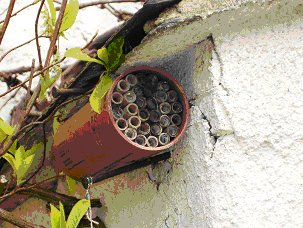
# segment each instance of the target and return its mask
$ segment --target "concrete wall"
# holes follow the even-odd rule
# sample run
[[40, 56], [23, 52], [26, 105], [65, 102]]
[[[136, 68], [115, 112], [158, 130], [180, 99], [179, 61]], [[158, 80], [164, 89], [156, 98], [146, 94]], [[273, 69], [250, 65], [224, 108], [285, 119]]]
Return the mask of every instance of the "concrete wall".
[[[192, 6], [190, 1], [183, 1], [180, 5], [158, 19], [158, 27], [154, 29], [141, 45], [130, 54], [124, 67], [143, 64], [160, 67], [173, 73], [180, 81], [185, 88], [189, 97], [196, 99], [191, 110], [191, 122], [185, 138], [173, 154], [173, 158], [152, 168], [148, 167], [96, 184], [94, 188], [94, 197], [100, 197], [105, 207], [100, 213], [109, 227], [301, 227], [303, 223], [303, 148], [303, 104], [302, 100], [303, 92], [303, 39], [302, 34], [303, 30], [302, 5], [299, 1], [273, 1], [262, 3], [236, 3], [228, 6], [219, 4], [209, 13], [197, 11], [199, 1]], [[156, 184], [149, 180], [147, 172], [152, 173], [156, 178]], [[211, 34], [215, 44], [205, 38]]]

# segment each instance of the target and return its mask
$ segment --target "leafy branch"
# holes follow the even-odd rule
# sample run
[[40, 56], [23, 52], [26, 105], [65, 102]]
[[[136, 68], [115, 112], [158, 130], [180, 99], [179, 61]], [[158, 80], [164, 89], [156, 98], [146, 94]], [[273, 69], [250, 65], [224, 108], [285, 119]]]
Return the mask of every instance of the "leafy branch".
[[105, 71], [101, 75], [98, 83], [92, 93], [89, 100], [91, 106], [94, 111], [100, 114], [102, 110], [102, 106], [103, 102], [105, 96], [109, 90], [112, 84], [112, 80], [110, 76], [110, 73], [118, 68], [124, 60], [125, 57], [123, 53], [124, 37], [120, 37], [109, 44], [108, 48], [102, 47], [97, 52], [98, 59], [91, 57], [85, 53], [79, 48], [72, 48], [66, 51], [64, 56], [77, 59], [83, 61], [96, 63], [101, 65], [105, 67]]

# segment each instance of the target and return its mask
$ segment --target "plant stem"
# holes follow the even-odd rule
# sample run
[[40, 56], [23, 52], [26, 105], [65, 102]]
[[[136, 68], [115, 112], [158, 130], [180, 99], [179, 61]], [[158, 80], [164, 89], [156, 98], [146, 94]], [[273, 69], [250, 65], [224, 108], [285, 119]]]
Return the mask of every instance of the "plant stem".
[[9, 5], [7, 13], [5, 19], [3, 23], [3, 25], [0, 31], [0, 45], [2, 41], [6, 30], [10, 20], [12, 13], [15, 3], [16, 0], [11, 0]]

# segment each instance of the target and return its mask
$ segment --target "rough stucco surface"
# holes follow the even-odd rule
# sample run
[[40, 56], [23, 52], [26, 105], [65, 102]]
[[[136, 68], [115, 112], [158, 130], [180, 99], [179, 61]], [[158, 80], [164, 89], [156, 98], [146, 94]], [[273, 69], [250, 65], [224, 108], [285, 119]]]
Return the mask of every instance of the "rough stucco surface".
[[[155, 66], [168, 70], [181, 82], [190, 98], [196, 98], [195, 104], [191, 109], [191, 122], [185, 137], [176, 150], [172, 159], [160, 164], [151, 172], [151, 167], [143, 168], [96, 184], [93, 191], [94, 196], [100, 196], [105, 208], [99, 213], [109, 227], [302, 227], [303, 197], [302, 191], [303, 171], [303, 135], [302, 126], [303, 122], [302, 85], [303, 41], [302, 34], [303, 30], [302, 5], [298, 5], [299, 1], [275, 1], [270, 3], [245, 5], [233, 10], [214, 14], [205, 19], [196, 18], [184, 23], [175, 23], [170, 29], [171, 21], [162, 20], [162, 28], [156, 28], [146, 40], [128, 56], [126, 64], [121, 71], [129, 66], [144, 64]], [[148, 178], [147, 172], [153, 173], [160, 190]], [[211, 34], [215, 45], [204, 39]], [[171, 165], [170, 173], [166, 172]]]

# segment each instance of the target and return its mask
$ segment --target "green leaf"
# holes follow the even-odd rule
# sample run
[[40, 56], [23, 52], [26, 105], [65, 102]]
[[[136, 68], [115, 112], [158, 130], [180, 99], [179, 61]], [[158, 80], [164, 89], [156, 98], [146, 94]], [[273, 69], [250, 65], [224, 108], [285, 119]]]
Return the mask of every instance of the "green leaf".
[[29, 168], [30, 170], [31, 165], [37, 163], [36, 151], [40, 149], [43, 145], [43, 143], [38, 143], [40, 144], [36, 144], [29, 150], [25, 151], [24, 147], [22, 146], [21, 146], [16, 150], [15, 155], [15, 163], [14, 161], [16, 176], [17, 174], [17, 184], [20, 185], [24, 180], [24, 179], [27, 175]]
[[97, 54], [99, 58], [100, 59], [104, 62], [106, 67], [108, 66], [108, 53], [107, 49], [103, 47], [104, 48], [99, 49], [97, 52]]
[[56, 10], [54, 6], [54, 1], [52, 0], [47, 0], [50, 12], [51, 20], [53, 26], [55, 25], [56, 19]]
[[44, 144], [41, 142], [37, 144], [34, 144], [30, 149], [25, 152], [26, 157], [28, 157], [28, 156], [37, 154], [37, 151], [41, 149], [42, 149], [42, 148]]
[[10, 164], [16, 174], [15, 162], [15, 158], [9, 153], [7, 153], [2, 156], [9, 164]]
[[48, 88], [50, 88], [50, 87], [60, 76], [60, 74], [58, 74], [54, 77], [50, 77], [50, 75], [48, 72], [45, 76], [45, 77], [40, 76], [40, 80], [41, 88], [40, 92], [39, 97], [40, 100], [44, 100], [46, 98], [45, 94]]
[[51, 210], [51, 220], [52, 228], [60, 228], [60, 212], [54, 205], [50, 204]]
[[107, 49], [108, 51], [108, 59], [110, 67], [111, 70], [115, 70], [117, 68], [120, 61], [120, 58], [123, 52], [123, 50], [122, 48], [124, 44], [124, 39], [122, 36], [118, 38], [111, 43], [110, 44]]
[[73, 58], [83, 61], [94, 62], [99, 64], [104, 65], [102, 61], [92, 58], [86, 54], [82, 52], [81, 48], [70, 48], [72, 49], [68, 49], [65, 53], [64, 56], [66, 57]]
[[17, 142], [18, 144], [17, 140], [15, 140], [12, 145], [8, 150], [8, 151], [14, 155], [15, 155], [15, 153], [17, 149]]
[[62, 32], [70, 28], [74, 23], [76, 19], [79, 9], [79, 4], [78, 0], [70, 0], [68, 3], [64, 12], [64, 16], [63, 17], [61, 26], [59, 32]]
[[104, 97], [111, 87], [112, 83], [112, 79], [107, 74], [103, 76], [101, 74], [101, 79], [93, 91], [89, 99], [90, 104], [93, 110], [98, 113], [100, 114], [102, 110], [103, 99]]
[[66, 224], [65, 214], [63, 205], [60, 201], [59, 203], [60, 213], [60, 228], [65, 228], [67, 227]]
[[78, 225], [80, 221], [87, 211], [90, 205], [90, 201], [85, 199], [81, 199], [83, 200], [80, 200], [75, 204], [70, 213], [67, 222], [67, 228], [76, 228]]
[[14, 128], [10, 125], [7, 123], [0, 117], [0, 128], [4, 133], [8, 135], [12, 135], [14, 132]]
[[70, 194], [74, 195], [75, 192], [76, 180], [66, 175], [66, 180], [69, 188]]
[[57, 134], [56, 133], [59, 127], [60, 123], [58, 120], [58, 115], [61, 113], [58, 111], [54, 114], [53, 127], [53, 134]]

